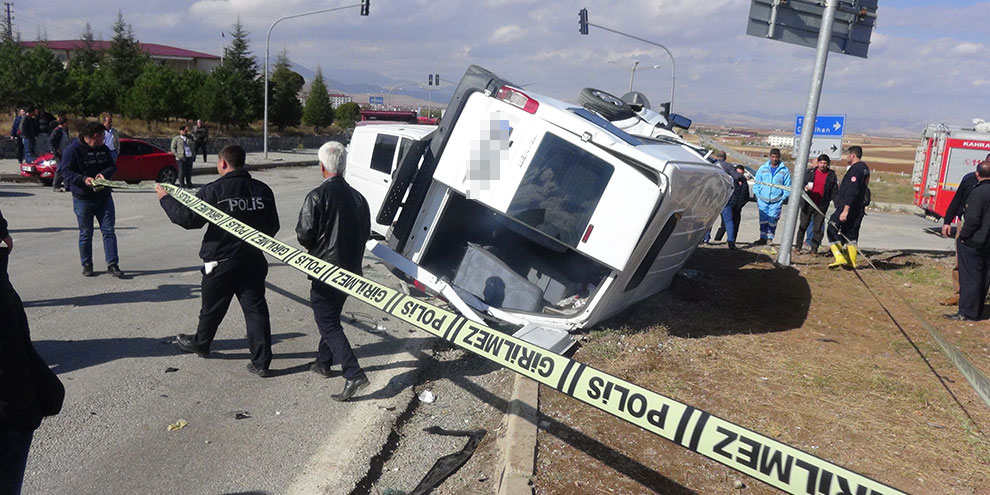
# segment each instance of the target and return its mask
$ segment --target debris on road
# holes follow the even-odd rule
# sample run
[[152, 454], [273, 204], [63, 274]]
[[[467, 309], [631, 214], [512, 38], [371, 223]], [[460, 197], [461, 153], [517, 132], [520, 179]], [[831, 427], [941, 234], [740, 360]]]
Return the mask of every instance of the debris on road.
[[183, 428], [189, 425], [188, 424], [188, 423], [185, 419], [181, 419], [176, 422], [168, 425], [167, 428], [168, 431], [175, 431]]
[[179, 368], [171, 367], [167, 367], [164, 372], [166, 373], [170, 373], [179, 371]]
[[253, 416], [247, 411], [235, 411], [234, 414], [234, 419], [236, 420], [249, 419]]
[[419, 401], [429, 404], [435, 402], [436, 398], [435, 394], [429, 390], [424, 390], [418, 395]]
[[424, 429], [425, 432], [436, 435], [451, 436], [466, 436], [470, 438], [462, 450], [442, 457], [438, 459], [410, 495], [424, 495], [430, 492], [466, 463], [470, 459], [478, 445], [488, 431], [483, 429], [466, 431], [446, 430], [437, 425]]

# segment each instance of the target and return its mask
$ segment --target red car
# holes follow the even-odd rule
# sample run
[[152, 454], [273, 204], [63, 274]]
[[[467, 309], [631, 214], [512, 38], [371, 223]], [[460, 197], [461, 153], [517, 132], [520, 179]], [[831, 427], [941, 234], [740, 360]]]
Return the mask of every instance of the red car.
[[[157, 182], [174, 183], [177, 177], [176, 161], [174, 155], [170, 153], [141, 140], [122, 138], [120, 142], [120, 152], [116, 163], [117, 171], [111, 179], [132, 183], [136, 183], [146, 180], [153, 180]], [[51, 153], [45, 153], [37, 158], [33, 164], [24, 164], [20, 167], [22, 176], [39, 178], [42, 184], [46, 186], [51, 186], [57, 164]]]

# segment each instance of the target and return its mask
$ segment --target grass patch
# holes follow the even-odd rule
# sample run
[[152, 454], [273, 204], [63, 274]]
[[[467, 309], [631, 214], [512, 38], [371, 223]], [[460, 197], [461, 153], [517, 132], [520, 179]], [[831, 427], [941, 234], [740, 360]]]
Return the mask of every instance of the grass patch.
[[918, 265], [900, 269], [894, 270], [893, 273], [904, 280], [915, 285], [922, 285], [934, 287], [940, 287], [946, 284], [947, 277], [937, 265], [929, 264], [924, 265]]

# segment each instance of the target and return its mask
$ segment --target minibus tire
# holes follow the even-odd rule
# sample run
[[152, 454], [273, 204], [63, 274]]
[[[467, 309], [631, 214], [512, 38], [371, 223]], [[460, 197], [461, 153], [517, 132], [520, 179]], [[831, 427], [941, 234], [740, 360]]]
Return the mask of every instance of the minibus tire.
[[585, 108], [598, 113], [608, 121], [617, 121], [626, 119], [636, 116], [635, 112], [629, 104], [617, 97], [601, 90], [593, 88], [583, 88], [579, 95], [579, 103]]

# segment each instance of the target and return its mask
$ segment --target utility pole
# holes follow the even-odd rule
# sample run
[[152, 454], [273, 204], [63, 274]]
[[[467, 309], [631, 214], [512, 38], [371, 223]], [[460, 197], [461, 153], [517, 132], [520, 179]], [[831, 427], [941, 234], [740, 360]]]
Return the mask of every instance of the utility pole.
[[[805, 170], [809, 160], [809, 156], [823, 83], [835, 16], [839, 0], [827, 0], [822, 18], [817, 45], [816, 57], [803, 124], [801, 137], [792, 175], [790, 198], [784, 213], [782, 235], [776, 263], [785, 266], [790, 265], [792, 248], [798, 226], [800, 211], [803, 202], [802, 194], [805, 183]], [[803, 242], [804, 234], [800, 233], [798, 242]]]
[[6, 15], [5, 22], [4, 26], [3, 39], [9, 41], [13, 39], [12, 19], [11, 8], [14, 4], [11, 2], [4, 2], [4, 4]]

